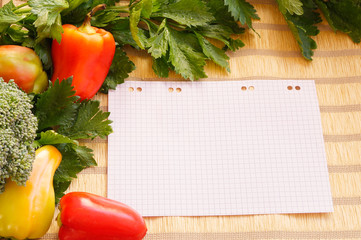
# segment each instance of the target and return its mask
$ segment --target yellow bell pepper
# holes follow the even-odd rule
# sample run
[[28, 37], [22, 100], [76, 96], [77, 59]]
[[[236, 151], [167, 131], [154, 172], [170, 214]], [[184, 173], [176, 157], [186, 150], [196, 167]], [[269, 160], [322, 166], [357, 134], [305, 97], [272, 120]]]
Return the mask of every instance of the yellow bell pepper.
[[18, 239], [33, 239], [42, 237], [48, 231], [54, 215], [55, 207], [55, 197], [53, 185], [53, 177], [55, 172], [61, 161], [62, 157], [61, 153], [54, 147], [49, 145], [39, 148], [36, 152], [32, 172], [25, 186], [19, 186], [14, 182], [9, 179], [7, 180], [5, 190], [0, 196], [0, 236], [5, 237], [10, 237]]

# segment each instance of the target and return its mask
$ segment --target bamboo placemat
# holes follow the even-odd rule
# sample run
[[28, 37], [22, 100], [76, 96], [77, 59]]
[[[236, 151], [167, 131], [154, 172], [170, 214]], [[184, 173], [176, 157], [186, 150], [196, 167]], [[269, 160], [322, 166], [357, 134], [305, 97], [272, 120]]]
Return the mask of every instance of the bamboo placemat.
[[[335, 212], [327, 214], [288, 214], [208, 217], [166, 217], [146, 218], [148, 233], [146, 239], [153, 240], [168, 239], [172, 240], [185, 239], [233, 239], [361, 239], [361, 45], [354, 44], [345, 34], [339, 33], [335, 34], [325, 22], [319, 25], [321, 32], [315, 39], [318, 45], [313, 62], [306, 61], [302, 58], [297, 45], [274, 0], [251, 0], [262, 20], [254, 23], [254, 27], [261, 37], [249, 30], [239, 38], [247, 44], [244, 48], [234, 53], [229, 53], [231, 71], [229, 75], [213, 63], [209, 63], [205, 68], [210, 80], [215, 81], [221, 81], [245, 79], [315, 79], [320, 109]], [[98, 163], [97, 167], [84, 170], [72, 183], [69, 191], [84, 191], [106, 196], [107, 190], [107, 140], [96, 139], [81, 143], [93, 149]], [[177, 74], [171, 74], [169, 79], [159, 79], [153, 72], [151, 66], [151, 60], [146, 53], [133, 50], [128, 47], [127, 52], [137, 68], [128, 80], [161, 81], [182, 80]], [[54, 222], [48, 233], [43, 239], [57, 239], [58, 228]], [[99, 95], [95, 98], [101, 100], [102, 109], [107, 110], [107, 95]]]

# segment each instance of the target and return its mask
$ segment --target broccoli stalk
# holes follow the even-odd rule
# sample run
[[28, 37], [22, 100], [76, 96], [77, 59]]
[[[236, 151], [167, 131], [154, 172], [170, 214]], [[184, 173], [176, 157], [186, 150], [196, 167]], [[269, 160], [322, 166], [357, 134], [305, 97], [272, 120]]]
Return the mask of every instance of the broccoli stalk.
[[0, 194], [5, 190], [5, 183], [7, 178], [10, 178], [19, 185], [24, 185], [28, 179], [32, 169], [32, 164], [35, 157], [35, 151], [32, 145], [36, 136], [37, 124], [38, 126], [37, 119], [33, 114], [31, 110], [33, 107], [31, 100], [27, 94], [18, 88], [16, 84], [11, 80], [8, 84], [0, 77]]

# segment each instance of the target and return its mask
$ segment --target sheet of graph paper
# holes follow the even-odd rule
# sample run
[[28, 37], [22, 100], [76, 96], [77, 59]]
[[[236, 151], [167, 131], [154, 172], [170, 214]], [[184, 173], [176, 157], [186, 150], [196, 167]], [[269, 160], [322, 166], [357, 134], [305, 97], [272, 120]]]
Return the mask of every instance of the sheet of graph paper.
[[108, 197], [125, 203], [136, 209], [144, 216], [188, 216], [287, 213], [332, 212], [333, 208], [317, 96], [313, 81], [259, 81], [198, 82], [142, 82], [128, 81], [109, 93], [109, 109], [114, 131], [108, 138]]

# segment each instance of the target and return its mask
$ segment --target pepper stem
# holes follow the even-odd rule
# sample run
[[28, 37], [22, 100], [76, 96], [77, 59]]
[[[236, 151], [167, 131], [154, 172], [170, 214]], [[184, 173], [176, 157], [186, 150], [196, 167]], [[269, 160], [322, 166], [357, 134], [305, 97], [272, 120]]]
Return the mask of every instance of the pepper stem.
[[100, 10], [104, 10], [106, 8], [106, 4], [100, 4], [95, 7], [87, 14], [83, 23], [79, 28], [80, 31], [87, 33], [96, 33], [96, 32], [91, 26], [91, 19], [94, 14], [98, 11]]

